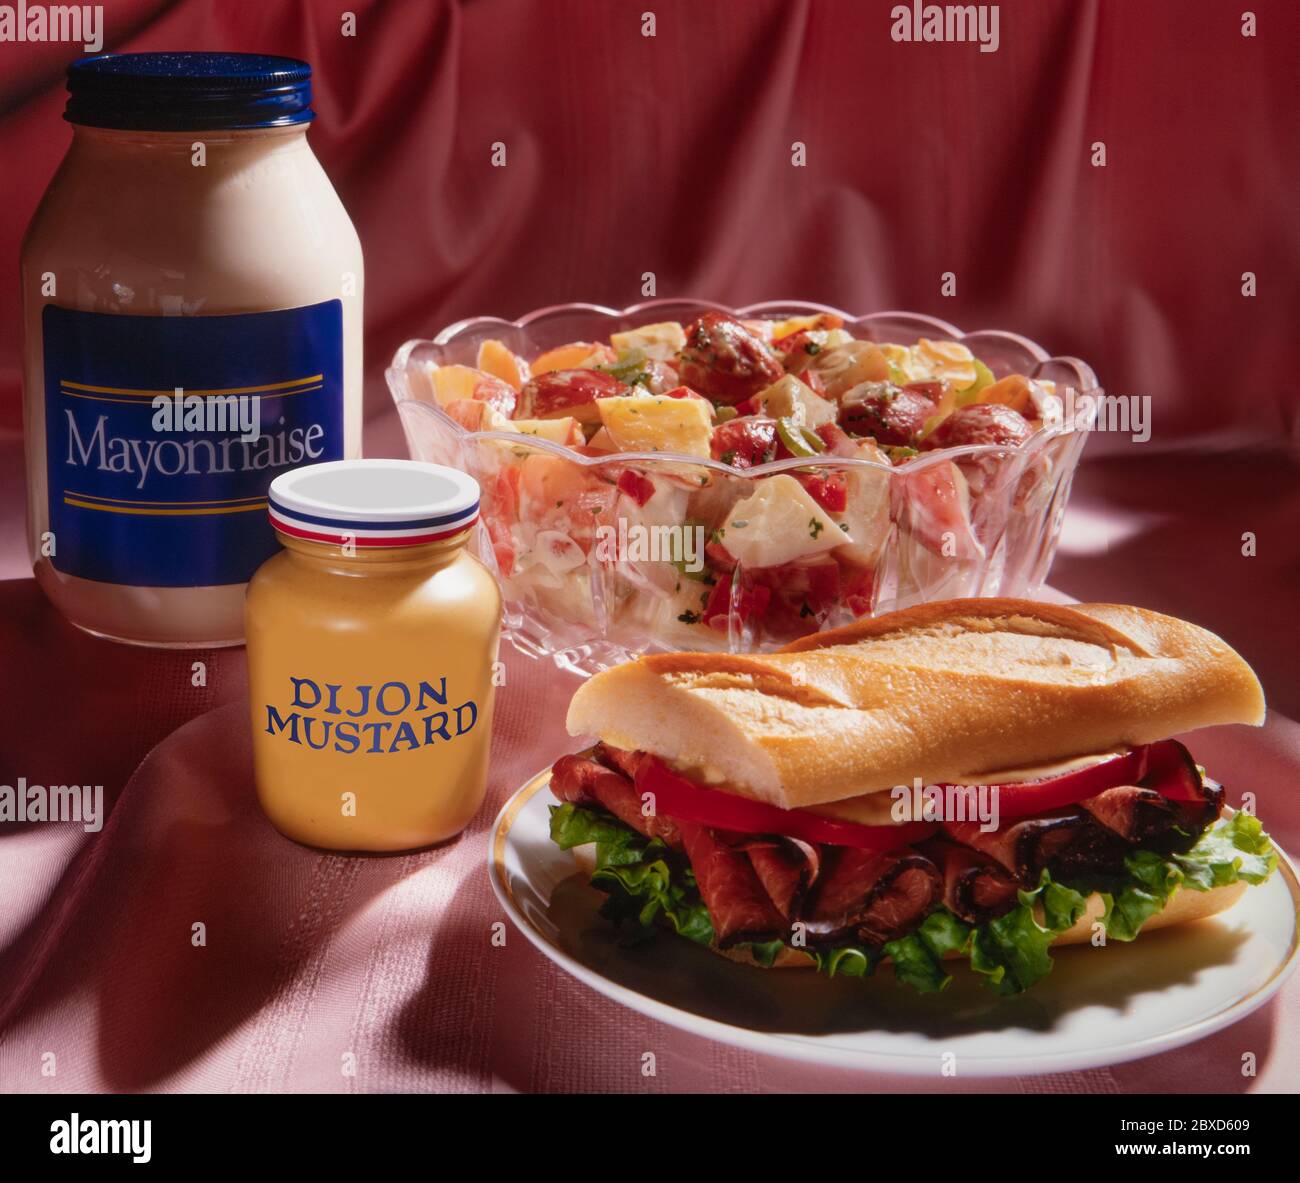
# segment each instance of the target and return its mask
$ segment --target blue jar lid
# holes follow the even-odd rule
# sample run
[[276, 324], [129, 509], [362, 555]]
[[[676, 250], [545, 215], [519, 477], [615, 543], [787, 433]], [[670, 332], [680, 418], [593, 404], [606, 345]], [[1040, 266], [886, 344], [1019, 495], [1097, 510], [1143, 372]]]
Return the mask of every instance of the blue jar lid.
[[77, 60], [67, 70], [69, 97], [63, 118], [77, 125], [124, 130], [180, 131], [233, 130], [288, 126], [313, 120], [310, 64], [300, 60], [267, 55], [215, 52], [158, 52], [101, 55]]

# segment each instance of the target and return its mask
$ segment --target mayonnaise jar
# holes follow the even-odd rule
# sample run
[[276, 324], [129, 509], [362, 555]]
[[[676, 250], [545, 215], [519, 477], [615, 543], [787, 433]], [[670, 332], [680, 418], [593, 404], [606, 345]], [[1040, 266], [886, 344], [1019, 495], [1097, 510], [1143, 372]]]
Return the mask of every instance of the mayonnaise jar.
[[311, 113], [311, 69], [304, 61], [244, 54], [148, 53], [84, 58], [68, 70], [73, 141], [28, 229], [21, 268], [25, 323], [25, 420], [30, 549], [36, 578], [66, 618], [89, 632], [128, 642], [179, 647], [233, 644], [242, 641], [244, 589], [253, 571], [278, 548], [267, 519], [267, 489], [276, 474], [298, 466], [361, 454], [363, 256], [352, 223], [305, 139]]

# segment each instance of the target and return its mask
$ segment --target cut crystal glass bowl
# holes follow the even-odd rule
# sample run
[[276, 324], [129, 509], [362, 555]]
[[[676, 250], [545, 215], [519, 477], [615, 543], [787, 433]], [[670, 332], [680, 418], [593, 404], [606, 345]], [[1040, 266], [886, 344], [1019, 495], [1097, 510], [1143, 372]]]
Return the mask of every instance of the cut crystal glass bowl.
[[[514, 321], [483, 317], [459, 321], [429, 340], [410, 340], [398, 350], [386, 375], [414, 458], [461, 468], [479, 480], [483, 515], [472, 544], [478, 556], [499, 579], [505, 603], [503, 631], [522, 651], [587, 674], [647, 651], [689, 649], [741, 653], [773, 650], [799, 636], [836, 627], [866, 615], [955, 596], [1032, 596], [1050, 568], [1074, 471], [1092, 419], [1079, 414], [1038, 430], [1021, 446], [977, 445], [925, 452], [896, 465], [820, 455], [737, 469], [718, 461], [662, 452], [590, 456], [541, 438], [500, 431], [468, 431], [438, 406], [430, 376], [434, 366], [476, 365], [480, 343], [493, 338], [527, 360], [569, 341], [606, 341], [611, 333], [661, 321], [689, 322], [709, 308], [751, 321], [831, 312], [857, 339], [910, 344], [922, 338], [963, 342], [998, 378], [1015, 372], [1075, 393], [1075, 404], [1087, 407], [1102, 394], [1091, 369], [1079, 359], [1052, 356], [1024, 336], [1001, 330], [966, 332], [937, 318], [898, 310], [858, 316], [804, 301], [772, 301], [735, 309], [699, 300], [658, 299], [621, 310], [579, 303], [542, 308]], [[731, 509], [767, 477], [788, 471], [800, 474], [848, 472], [878, 500], [884, 529], [867, 554], [856, 555], [852, 580], [828, 563], [755, 570], [737, 564], [720, 586], [716, 571], [690, 571], [680, 555], [646, 557], [615, 545], [621, 525], [670, 526], [712, 537]], [[653, 499], [658, 514], [652, 523], [618, 485], [628, 471], [680, 489], [680, 495]]]

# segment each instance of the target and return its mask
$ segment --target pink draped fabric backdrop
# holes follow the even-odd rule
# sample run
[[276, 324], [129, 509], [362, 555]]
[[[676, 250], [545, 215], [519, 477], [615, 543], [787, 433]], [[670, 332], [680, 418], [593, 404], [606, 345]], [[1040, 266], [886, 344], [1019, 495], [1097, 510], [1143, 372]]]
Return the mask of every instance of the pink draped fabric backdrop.
[[[1091, 364], [1110, 393], [1150, 398], [1150, 440], [1106, 432], [1090, 439], [1052, 581], [1075, 598], [1124, 600], [1190, 617], [1225, 635], [1260, 671], [1274, 714], [1250, 765], [1270, 827], [1291, 850], [1300, 847], [1300, 814], [1283, 799], [1300, 763], [1300, 648], [1292, 616], [1300, 589], [1300, 364], [1295, 65], [1300, 9], [1288, 0], [1258, 0], [1255, 36], [1243, 36], [1243, 6], [1225, 1], [1020, 0], [999, 5], [999, 49], [892, 42], [890, 4], [833, 0], [472, 0], [462, 3], [272, 0], [260, 5], [122, 0], [104, 5], [108, 50], [237, 49], [302, 56], [315, 65], [317, 118], [310, 139], [356, 223], [366, 253], [366, 452], [405, 452], [381, 373], [398, 344], [471, 314], [513, 315], [552, 302], [636, 303], [652, 275], [656, 295], [700, 295], [729, 303], [798, 296], [857, 311], [899, 307], [932, 313], [967, 328], [1008, 327]], [[499, 911], [485, 881], [482, 837], [496, 805], [567, 746], [561, 715], [573, 681], [514, 654], [500, 710], [489, 804], [463, 840], [435, 852], [389, 860], [353, 860], [299, 851], [267, 828], [250, 795], [242, 651], [209, 653], [207, 686], [190, 685], [190, 658], [95, 643], [62, 623], [30, 582], [25, 543], [18, 284], [0, 284], [0, 742], [0, 782], [103, 782], [112, 815], [104, 831], [7, 824], [0, 835], [0, 1089], [841, 1088], [933, 1089], [939, 1083], [800, 1068], [677, 1034], [601, 1000], [536, 956], [515, 933], [501, 951], [486, 945]], [[60, 116], [68, 45], [0, 44], [0, 259], [13, 277], [23, 230], [71, 135]], [[1232, 1030], [1186, 1050], [1119, 1068], [998, 1084], [1023, 1089], [1295, 1089], [1298, 1070], [1267, 1051], [1297, 1038], [1300, 997], [1294, 984], [1271, 1006]], [[642, 1048], [662, 1049], [660, 1077], [648, 1082], [632, 1067]], [[1260, 1077], [1240, 1078], [1240, 1049], [1260, 1054]], [[192, 920], [208, 923], [207, 949], [190, 945]], [[358, 1055], [358, 1075], [340, 1074], [342, 1053]], [[493, 144], [506, 144], [507, 167], [492, 167]], [[54, 1051], [59, 1072], [41, 1075], [42, 1054]], [[356, 36], [341, 35], [344, 12], [356, 13]]]

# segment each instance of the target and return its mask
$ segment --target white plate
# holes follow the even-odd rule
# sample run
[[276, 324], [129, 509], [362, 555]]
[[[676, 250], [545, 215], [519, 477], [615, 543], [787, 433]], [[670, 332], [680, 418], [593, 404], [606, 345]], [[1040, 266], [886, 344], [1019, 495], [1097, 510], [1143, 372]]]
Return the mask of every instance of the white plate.
[[1055, 972], [1024, 995], [998, 998], [965, 969], [942, 995], [923, 996], [893, 982], [887, 967], [871, 979], [828, 979], [810, 970], [764, 970], [733, 963], [667, 931], [646, 947], [623, 949], [596, 911], [604, 897], [578, 873], [571, 855], [549, 839], [549, 771], [536, 776], [506, 803], [489, 835], [489, 869], [495, 893], [521, 931], [545, 955], [598, 992], [630, 1008], [681, 1029], [763, 1053], [801, 1060], [898, 1073], [939, 1075], [946, 1055], [954, 1055], [961, 1076], [987, 1076], [1080, 1070], [1144, 1057], [1194, 1041], [1240, 1020], [1271, 998], [1296, 966], [1300, 884], [1285, 854], [1268, 883], [1248, 889], [1236, 906], [1212, 919], [1143, 935], [1135, 943], [1057, 949]]

